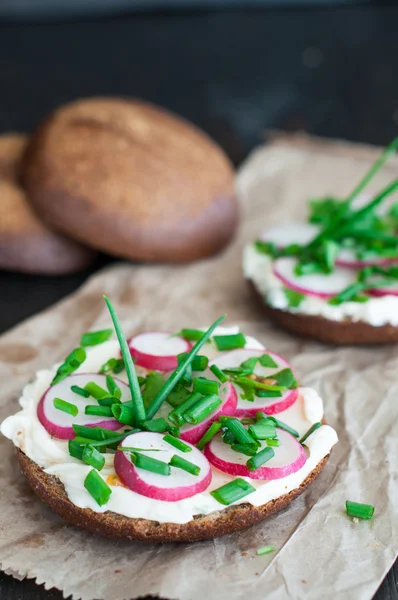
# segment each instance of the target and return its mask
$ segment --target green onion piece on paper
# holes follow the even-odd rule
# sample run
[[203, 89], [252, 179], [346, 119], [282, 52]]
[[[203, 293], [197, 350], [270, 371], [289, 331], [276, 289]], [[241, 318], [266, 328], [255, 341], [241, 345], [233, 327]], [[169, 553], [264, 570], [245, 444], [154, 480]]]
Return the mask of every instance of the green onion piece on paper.
[[199, 450], [203, 450], [205, 446], [209, 443], [218, 432], [221, 428], [221, 423], [217, 422], [214, 422], [209, 428], [196, 445], [196, 446]]
[[109, 340], [113, 333], [112, 329], [107, 329], [94, 332], [88, 332], [83, 334], [81, 338], [80, 344], [82, 347], [93, 346], [101, 344]]
[[238, 333], [238, 334], [214, 336], [213, 339], [216, 346], [219, 351], [223, 351], [230, 350], [238, 348], [243, 348], [246, 343], [246, 338], [242, 333]]
[[75, 417], [77, 416], [79, 411], [77, 406], [73, 404], [63, 400], [59, 398], [54, 398], [53, 403], [54, 407], [58, 410], [71, 415]]
[[311, 434], [320, 427], [322, 426], [322, 423], [320, 422], [315, 422], [310, 428], [303, 436], [299, 441], [301, 444], [305, 444], [304, 443]]
[[178, 382], [183, 376], [186, 370], [191, 364], [193, 359], [199, 352], [199, 351], [210, 337], [213, 332], [225, 317], [225, 314], [215, 321], [212, 325], [202, 336], [196, 343], [187, 355], [185, 359], [180, 363], [176, 369], [165, 383], [162, 389], [160, 390], [148, 409], [147, 416], [149, 419], [153, 418], [166, 398], [174, 388]]
[[275, 547], [273, 545], [269, 545], [257, 549], [257, 555], [259, 556], [274, 552], [275, 551]]
[[178, 455], [173, 455], [169, 462], [170, 466], [181, 469], [193, 475], [198, 476], [200, 473], [200, 467]]
[[72, 391], [76, 394], [81, 396], [85, 398], [88, 398], [90, 395], [90, 393], [86, 390], [85, 389], [80, 387], [81, 386], [72, 385], [71, 388]]
[[108, 502], [112, 492], [111, 488], [110, 488], [95, 469], [92, 469], [85, 478], [84, 482], [84, 486], [100, 507]]
[[91, 415], [107, 417], [113, 417], [112, 407], [108, 406], [103, 406], [87, 405], [85, 408], [85, 414], [87, 415]]
[[149, 457], [143, 454], [137, 453], [131, 453], [131, 460], [136, 467], [147, 471], [166, 476], [169, 476], [171, 473], [171, 469], [169, 465], [163, 461]]
[[191, 452], [192, 448], [187, 444], [181, 440], [173, 436], [173, 435], [168, 434], [163, 437], [163, 441], [164, 441], [172, 446], [177, 449], [185, 453]]
[[[133, 410], [136, 424], [146, 419], [146, 412], [142, 396], [140, 387], [135, 368], [126, 339], [123, 333], [121, 325], [114, 308], [109, 299], [105, 296], [104, 298], [111, 316], [119, 343], [126, 371], [133, 402]], [[155, 415], [148, 415], [148, 418], [152, 418]]]
[[218, 502], [224, 505], [229, 505], [256, 491], [254, 487], [244, 479], [238, 478], [214, 490], [210, 493]]
[[370, 519], [373, 517], [375, 509], [374, 506], [367, 504], [363, 504], [350, 501], [346, 500], [346, 511], [348, 516], [364, 519]]
[[276, 455], [272, 448], [267, 446], [260, 451], [255, 455], [249, 459], [246, 463], [247, 468], [251, 471], [253, 471], [260, 467]]
[[88, 445], [83, 448], [82, 457], [83, 462], [93, 467], [99, 471], [102, 469], [105, 463], [105, 458], [96, 448], [91, 445]]

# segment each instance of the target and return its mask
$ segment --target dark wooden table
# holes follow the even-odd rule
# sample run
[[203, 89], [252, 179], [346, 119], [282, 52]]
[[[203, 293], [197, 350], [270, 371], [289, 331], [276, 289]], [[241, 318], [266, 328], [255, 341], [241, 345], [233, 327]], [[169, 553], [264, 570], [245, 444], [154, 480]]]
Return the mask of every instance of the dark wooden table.
[[[123, 15], [113, 19], [58, 23], [0, 24], [0, 131], [15, 130], [30, 131], [45, 113], [65, 101], [84, 95], [105, 94], [136, 95], [163, 105], [187, 117], [206, 130], [223, 146], [237, 165], [261, 139], [266, 128], [275, 127], [294, 130], [300, 128], [319, 135], [383, 144], [398, 134], [398, 7], [396, 2], [346, 8], [266, 10], [236, 12]], [[0, 332], [71, 293], [93, 272], [111, 259], [101, 256], [93, 268], [79, 275], [52, 279], [0, 273]], [[63, 596], [57, 591], [46, 592], [31, 581], [19, 582], [0, 573], [0, 598], [6, 600], [60, 600]], [[376, 596], [377, 600], [398, 600], [398, 564], [385, 579]]]

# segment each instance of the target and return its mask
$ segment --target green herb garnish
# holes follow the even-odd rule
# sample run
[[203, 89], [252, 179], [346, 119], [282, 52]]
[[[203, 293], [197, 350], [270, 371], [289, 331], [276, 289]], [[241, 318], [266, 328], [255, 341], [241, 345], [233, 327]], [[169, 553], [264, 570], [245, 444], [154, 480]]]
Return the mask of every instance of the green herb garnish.
[[374, 516], [375, 507], [371, 505], [367, 504], [363, 504], [350, 501], [346, 500], [346, 511], [348, 516], [364, 519], [370, 519]]
[[169, 462], [170, 466], [181, 469], [193, 475], [198, 476], [200, 473], [200, 467], [178, 455], [173, 455]]
[[63, 400], [59, 398], [54, 398], [53, 403], [53, 404], [56, 409], [73, 416], [77, 416], [79, 411], [77, 406], [73, 404]]
[[112, 492], [111, 488], [110, 488], [95, 469], [92, 469], [85, 478], [84, 482], [84, 486], [100, 507], [108, 502]]
[[254, 487], [244, 479], [238, 478], [214, 490], [210, 493], [218, 502], [224, 505], [229, 505], [256, 491]]
[[109, 340], [112, 334], [112, 329], [107, 329], [94, 332], [88, 332], [83, 334], [81, 338], [80, 344], [82, 347], [93, 346], [101, 344]]

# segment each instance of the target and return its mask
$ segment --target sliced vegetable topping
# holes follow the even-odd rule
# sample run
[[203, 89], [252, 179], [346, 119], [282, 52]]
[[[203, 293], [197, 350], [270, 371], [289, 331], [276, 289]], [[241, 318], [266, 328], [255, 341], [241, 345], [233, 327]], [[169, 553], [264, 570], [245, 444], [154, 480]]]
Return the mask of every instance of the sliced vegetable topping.
[[108, 503], [112, 490], [106, 483], [95, 469], [92, 469], [86, 477], [84, 482], [84, 486], [100, 507]]
[[55, 398], [54, 397], [53, 404], [56, 409], [73, 416], [77, 416], [79, 411], [78, 407], [74, 404], [65, 401], [59, 398]]
[[374, 516], [375, 507], [371, 505], [353, 502], [346, 500], [346, 511], [348, 515], [354, 517], [364, 519], [370, 519]]
[[129, 346], [131, 354], [137, 364], [145, 368], [161, 371], [168, 371], [176, 368], [178, 364], [178, 355], [190, 351], [190, 344], [182, 337], [173, 335], [169, 333], [157, 332], [146, 332], [133, 337], [129, 342]]
[[214, 341], [218, 350], [222, 352], [228, 350], [239, 348], [243, 348], [246, 343], [246, 337], [241, 333], [236, 334], [228, 335], [215, 335], [213, 338]]
[[238, 478], [222, 486], [211, 492], [210, 493], [218, 502], [224, 505], [229, 505], [256, 491], [254, 487], [249, 483], [242, 479]]
[[83, 334], [81, 338], [80, 344], [82, 347], [93, 346], [104, 343], [109, 340], [113, 333], [112, 329], [107, 329], [94, 332], [88, 332]]
[[60, 366], [57, 370], [56, 374], [53, 379], [50, 385], [53, 386], [60, 382], [70, 375], [79, 368], [81, 364], [85, 361], [86, 357], [86, 351], [82, 348], [79, 347], [72, 351], [66, 358], [64, 362]]
[[275, 547], [273, 545], [269, 545], [257, 549], [257, 555], [261, 556], [275, 551]]

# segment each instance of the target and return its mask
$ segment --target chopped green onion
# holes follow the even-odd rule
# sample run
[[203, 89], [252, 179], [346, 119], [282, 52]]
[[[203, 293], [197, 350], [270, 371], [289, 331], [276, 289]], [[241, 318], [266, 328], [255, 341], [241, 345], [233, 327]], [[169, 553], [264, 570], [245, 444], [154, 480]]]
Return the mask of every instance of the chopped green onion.
[[115, 436], [115, 432], [108, 430], [104, 428], [96, 427], [92, 427], [75, 424], [72, 425], [75, 434], [78, 436], [85, 437], [90, 439], [99, 440], [104, 440]]
[[191, 395], [190, 391], [184, 387], [182, 383], [178, 383], [174, 390], [168, 395], [166, 401], [173, 407], [177, 407]]
[[249, 459], [246, 463], [247, 468], [251, 471], [255, 470], [260, 467], [276, 455], [272, 448], [267, 446], [260, 451], [254, 456]]
[[231, 444], [231, 449], [236, 452], [244, 454], [249, 456], [253, 456], [257, 453], [258, 449], [259, 448], [255, 445], [250, 446], [248, 445], [243, 445], [235, 443]]
[[145, 421], [142, 423], [142, 427], [147, 431], [149, 431], [159, 433], [163, 433], [169, 430], [169, 426], [167, 422], [163, 417], [159, 417], [154, 419]]
[[102, 469], [105, 463], [105, 458], [96, 448], [91, 445], [88, 445], [84, 447], [82, 454], [82, 461], [100, 471]]
[[244, 479], [238, 478], [214, 490], [210, 493], [218, 502], [224, 505], [229, 505], [256, 491], [254, 487]]
[[[123, 333], [121, 325], [113, 306], [106, 296], [104, 298], [111, 316], [119, 343], [129, 383], [134, 408], [133, 411], [136, 422], [144, 421], [146, 418], [146, 412], [142, 396], [140, 387], [135, 368], [126, 339]], [[152, 414], [147, 417], [151, 418], [155, 415]]]
[[185, 453], [191, 452], [192, 448], [187, 444], [181, 440], [177, 438], [176, 438], [172, 435], [168, 434], [163, 437], [163, 441], [164, 441], [179, 450]]
[[278, 447], [280, 444], [279, 440], [276, 438], [266, 438], [265, 441], [267, 445], [267, 446], [274, 447]]
[[70, 455], [75, 458], [79, 460], [82, 460], [83, 451], [85, 446], [77, 443], [73, 440], [69, 440], [68, 443], [68, 450]]
[[255, 440], [252, 436], [237, 418], [233, 417], [226, 417], [222, 416], [220, 419], [222, 426], [227, 428], [231, 433], [239, 444], [246, 445], [250, 445], [255, 444]]
[[209, 443], [218, 432], [221, 428], [221, 423], [217, 422], [214, 422], [209, 428], [196, 445], [196, 446], [199, 450], [203, 450], [205, 446]]
[[160, 450], [161, 449], [149, 448], [139, 448], [137, 447], [123, 446], [122, 445], [117, 447], [117, 451], [118, 450], [125, 452], [134, 452], [132, 453], [139, 452], [159, 452]]
[[118, 399], [122, 398], [121, 397], [121, 391], [119, 387], [112, 376], [108, 374], [106, 376], [106, 385], [109, 392], [112, 396]]
[[[284, 391], [286, 390], [285, 386], [281, 385], [274, 385], [262, 383], [261, 381], [255, 380], [247, 377], [243, 377], [237, 376], [232, 381], [240, 386], [248, 386], [254, 389], [260, 389], [270, 391]], [[269, 377], [273, 379], [273, 376]]]
[[[207, 368], [209, 360], [207, 356], [201, 355], [196, 355], [193, 360], [192, 363], [192, 371], [203, 371]], [[183, 361], [186, 357], [187, 353], [186, 352], [179, 354], [177, 357], [179, 363]]]
[[150, 372], [146, 378], [145, 387], [143, 391], [143, 398], [145, 407], [148, 408], [151, 403], [157, 394], [162, 388], [164, 384], [164, 378], [162, 374], [157, 372]]
[[72, 384], [71, 389], [74, 393], [86, 398], [90, 397], [90, 393], [86, 390], [85, 389], [75, 385], [73, 385]]
[[123, 440], [130, 435], [139, 431], [138, 429], [133, 429], [120, 434], [113, 432], [108, 432], [113, 434], [113, 436], [103, 440], [98, 440], [81, 437], [76, 437], [73, 441], [77, 444], [81, 445], [85, 445], [89, 444], [97, 448], [101, 451], [105, 451], [107, 447], [115, 449], [119, 444]]
[[85, 361], [86, 357], [86, 351], [81, 347], [75, 349], [66, 357], [65, 362], [61, 364], [56, 373], [50, 385], [52, 386], [58, 383], [63, 380], [71, 374]]
[[293, 308], [298, 308], [302, 303], [306, 296], [304, 294], [290, 288], [285, 287], [284, 289], [283, 287], [283, 292], [287, 301], [288, 305], [288, 307]]
[[279, 420], [272, 416], [267, 416], [260, 412], [256, 414], [256, 416], [257, 420], [266, 419], [268, 419], [274, 422], [277, 428], [281, 429], [286, 431], [295, 437], [298, 438], [300, 437], [299, 433], [294, 429], [285, 423]]
[[116, 420], [126, 425], [133, 425], [135, 420], [135, 413], [134, 408], [126, 406], [125, 404], [114, 404], [111, 408], [112, 413]]
[[223, 351], [230, 350], [238, 348], [243, 348], [246, 343], [246, 338], [242, 333], [238, 333], [238, 334], [214, 336], [213, 339], [215, 343], [218, 350]]
[[157, 412], [164, 401], [184, 374], [186, 370], [190, 365], [193, 359], [202, 347], [210, 337], [213, 332], [220, 323], [225, 318], [225, 314], [215, 321], [212, 325], [202, 336], [193, 347], [187, 355], [184, 361], [180, 363], [176, 369], [165, 383], [163, 387], [159, 392], [148, 409], [148, 418], [152, 418]]
[[53, 404], [56, 409], [71, 415], [75, 417], [76, 416], [77, 416], [79, 411], [77, 406], [73, 404], [63, 400], [59, 398], [54, 398], [53, 403]]
[[174, 336], [178, 336], [182, 337], [187, 340], [192, 341], [199, 341], [203, 335], [204, 332], [202, 330], [190, 329], [184, 328]]
[[102, 388], [94, 382], [88, 382], [84, 387], [85, 390], [94, 398], [98, 400], [98, 399], [109, 396], [109, 392], [106, 390]]
[[97, 400], [98, 404], [101, 406], [112, 406], [113, 404], [117, 404], [121, 403], [120, 399], [112, 396], [107, 396]]
[[311, 434], [320, 427], [322, 426], [322, 423], [320, 422], [315, 422], [310, 428], [303, 436], [299, 441], [301, 444], [305, 444], [304, 443]]
[[222, 438], [223, 442], [229, 445], [236, 443], [236, 439], [234, 435], [228, 430], [224, 430], [222, 433]]
[[275, 551], [275, 547], [273, 545], [269, 545], [257, 549], [257, 555], [261, 556]]
[[109, 372], [114, 372], [112, 373], [117, 374], [124, 370], [124, 363], [123, 359], [110, 358], [107, 362], [102, 365], [99, 371], [100, 374], [105, 374]]
[[108, 406], [104, 406], [86, 405], [85, 410], [85, 414], [87, 415], [91, 415], [107, 417], [111, 417], [113, 416], [112, 407]]
[[259, 440], [264, 440], [268, 438], [276, 438], [277, 435], [274, 423], [266, 419], [262, 419], [255, 424], [249, 426], [249, 431], [253, 438]]
[[255, 394], [257, 397], [262, 398], [278, 398], [282, 397], [282, 392], [277, 391], [267, 390], [256, 389]]
[[131, 460], [136, 467], [148, 471], [161, 475], [168, 476], [171, 474], [171, 469], [169, 465], [163, 461], [149, 457], [143, 454], [137, 453], [131, 453]]
[[213, 380], [210, 380], [203, 377], [198, 377], [193, 379], [193, 392], [197, 392], [205, 396], [213, 394], [218, 394], [219, 390], [219, 383]]
[[346, 509], [347, 515], [358, 518], [365, 519], [371, 519], [373, 516], [375, 510], [374, 506], [366, 504], [358, 503], [346, 500]]
[[110, 488], [95, 469], [92, 469], [85, 478], [84, 482], [84, 486], [100, 507], [108, 502], [112, 492], [111, 488]]
[[88, 332], [83, 334], [81, 338], [80, 344], [82, 347], [93, 346], [101, 344], [109, 340], [112, 334], [112, 329], [107, 329], [94, 332]]
[[188, 395], [190, 396], [175, 408], [168, 414], [168, 418], [171, 422], [177, 426], [181, 426], [185, 423], [185, 419], [183, 414], [198, 402], [198, 401], [204, 397], [198, 393]]
[[193, 475], [198, 476], [201, 470], [200, 467], [178, 455], [173, 455], [169, 462], [170, 466], [181, 469]]
[[204, 397], [199, 400], [183, 414], [184, 420], [190, 424], [197, 424], [201, 422], [205, 419], [217, 408], [222, 404], [222, 399], [218, 396], [216, 394], [212, 394]]
[[212, 365], [210, 368], [210, 369], [217, 378], [223, 383], [227, 382], [229, 379], [217, 365]]

